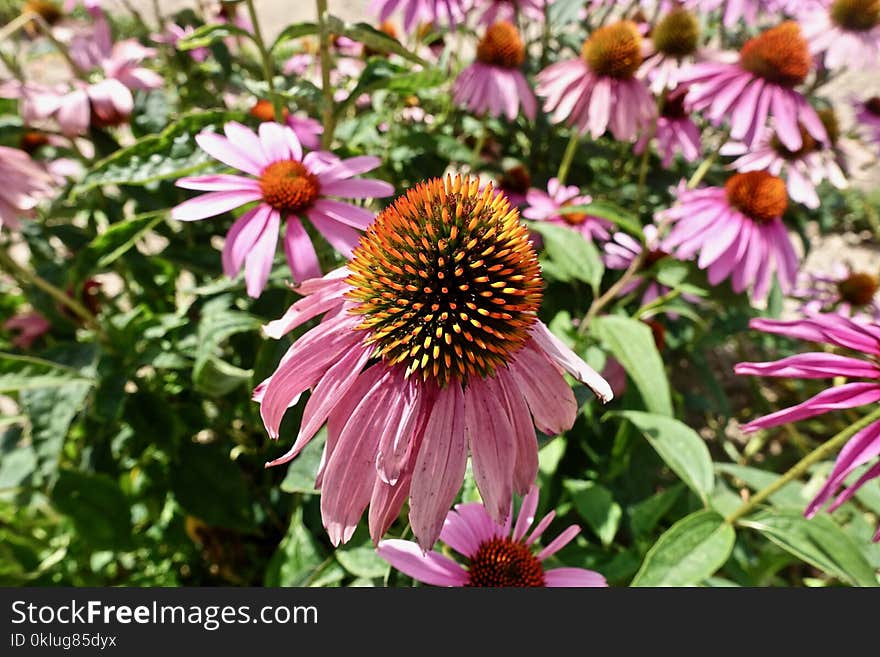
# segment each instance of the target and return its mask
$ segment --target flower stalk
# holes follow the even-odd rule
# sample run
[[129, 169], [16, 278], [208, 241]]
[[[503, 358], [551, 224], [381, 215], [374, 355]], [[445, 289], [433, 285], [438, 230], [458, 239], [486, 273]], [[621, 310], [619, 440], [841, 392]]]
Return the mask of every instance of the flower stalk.
[[248, 9], [250, 19], [253, 26], [253, 40], [259, 52], [263, 70], [263, 74], [268, 86], [270, 99], [273, 107], [275, 119], [281, 121], [283, 110], [281, 99], [276, 90], [274, 83], [274, 69], [271, 56], [263, 38], [255, 7], [253, 0], [246, 0], [246, 4]]
[[334, 110], [334, 100], [330, 77], [332, 63], [330, 53], [330, 37], [327, 19], [328, 11], [327, 0], [316, 0], [320, 45], [320, 62], [323, 98], [322, 119], [324, 129], [321, 140], [323, 149], [329, 149], [332, 143], [336, 125], [336, 118]]

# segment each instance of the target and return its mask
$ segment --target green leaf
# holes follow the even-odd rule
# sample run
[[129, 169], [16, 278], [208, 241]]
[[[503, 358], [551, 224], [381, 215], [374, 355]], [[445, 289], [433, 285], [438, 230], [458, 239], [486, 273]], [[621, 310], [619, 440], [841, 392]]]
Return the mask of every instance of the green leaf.
[[548, 22], [555, 28], [559, 28], [577, 20], [580, 12], [585, 3], [585, 0], [556, 0], [548, 7]]
[[607, 546], [611, 544], [618, 529], [622, 515], [622, 508], [614, 501], [612, 493], [606, 488], [592, 481], [565, 480], [564, 485], [572, 499], [578, 512], [600, 539], [603, 545]]
[[319, 33], [319, 27], [316, 23], [306, 22], [288, 25], [279, 35], [269, 49], [270, 53], [274, 52], [277, 47], [287, 41]]
[[92, 384], [93, 380], [84, 376], [76, 369], [51, 361], [29, 356], [4, 353], [0, 353], [0, 393], [5, 393], [28, 390], [32, 390], [66, 386], [77, 383], [83, 383]]
[[80, 536], [86, 543], [90, 549], [110, 549], [121, 550], [129, 548], [132, 542], [132, 530], [129, 503], [116, 481], [102, 473], [89, 473], [62, 469], [51, 493], [51, 499], [55, 508], [72, 519]]
[[[751, 467], [725, 463], [715, 463], [716, 471], [729, 475], [744, 482], [752, 491], [757, 491], [767, 487], [777, 480], [781, 475]], [[786, 484], [769, 498], [774, 504], [781, 506], [796, 507], [802, 510], [807, 501], [802, 492], [803, 486], [798, 481], [793, 481]]]
[[384, 578], [389, 569], [389, 564], [378, 555], [372, 546], [363, 545], [357, 547], [337, 550], [335, 554], [337, 560], [348, 572], [357, 577], [366, 578]]
[[528, 227], [541, 234], [544, 242], [544, 250], [555, 267], [555, 273], [562, 281], [579, 280], [589, 284], [595, 293], [597, 293], [604, 273], [604, 266], [596, 246], [577, 232], [568, 228], [544, 222], [531, 222]]
[[703, 440], [693, 429], [676, 419], [639, 411], [619, 411], [611, 415], [628, 419], [640, 430], [658, 454], [674, 473], [706, 503], [714, 487], [713, 465], [709, 451]]
[[373, 50], [379, 52], [396, 54], [404, 58], [428, 68], [432, 65], [406, 48], [398, 41], [367, 23], [361, 22], [354, 25], [346, 24], [336, 16], [327, 16], [327, 30], [334, 34], [345, 36], [353, 40], [361, 43]]
[[253, 40], [253, 35], [248, 31], [229, 23], [216, 23], [201, 26], [195, 29], [192, 34], [179, 40], [175, 46], [177, 50], [184, 51], [207, 47], [211, 45], [215, 42], [233, 36], [237, 36]]
[[255, 331], [260, 327], [260, 321], [251, 315], [229, 308], [230, 297], [222, 296], [205, 304], [197, 333], [198, 342], [193, 370], [193, 380], [197, 389], [212, 396], [221, 396], [227, 394], [250, 379], [252, 372], [235, 366], [221, 359], [219, 354], [221, 344], [234, 334]]
[[784, 509], [769, 509], [739, 521], [741, 525], [758, 531], [774, 543], [798, 558], [835, 577], [856, 586], [878, 586], [877, 577], [860, 546], [827, 514], [821, 514], [808, 520], [799, 511]]
[[280, 486], [281, 490], [290, 493], [304, 493], [311, 494], [316, 492], [314, 485], [326, 438], [326, 428], [322, 428], [318, 433], [290, 464], [285, 477]]
[[254, 520], [250, 502], [252, 495], [240, 468], [231, 460], [228, 449], [216, 444], [203, 445], [188, 442], [183, 444], [170, 469], [171, 488], [180, 506], [192, 515], [210, 525], [243, 531], [254, 529]]
[[396, 93], [405, 95], [418, 94], [423, 91], [443, 83], [446, 79], [446, 74], [438, 68], [428, 67], [420, 71], [413, 72], [390, 61], [383, 59], [376, 58], [369, 61], [359, 78], [357, 85], [345, 100], [337, 104], [334, 111], [337, 116], [342, 116], [355, 101], [363, 94], [369, 94], [381, 89], [387, 89]]
[[146, 136], [95, 164], [80, 182], [73, 186], [70, 195], [73, 199], [94, 188], [105, 185], [145, 185], [162, 180], [179, 178], [196, 172], [214, 160], [198, 147], [194, 138], [197, 133], [208, 126], [219, 125], [231, 120], [242, 120], [244, 115], [240, 112], [210, 111], [190, 113], [179, 118], [160, 134]]
[[608, 315], [596, 318], [591, 326], [591, 331], [622, 365], [639, 390], [646, 407], [651, 412], [669, 416], [673, 416], [673, 410], [669, 385], [663, 362], [658, 351], [650, 328], [642, 322], [625, 317]]
[[701, 510], [685, 517], [670, 527], [649, 550], [641, 567], [632, 582], [631, 586], [688, 586], [695, 585], [710, 577], [726, 562], [732, 551], [735, 540], [734, 528], [724, 523], [723, 517], [715, 511]]
[[319, 546], [309, 530], [303, 523], [303, 516], [302, 507], [298, 507], [293, 513], [287, 533], [269, 562], [264, 579], [264, 585], [271, 587], [289, 587], [304, 586], [318, 574], [324, 559]]
[[166, 210], [149, 212], [133, 216], [111, 225], [103, 234], [99, 235], [78, 254], [73, 264], [73, 271], [72, 278], [78, 281], [83, 279], [90, 273], [101, 270], [107, 267], [132, 248], [145, 234], [151, 230], [163, 220]]
[[629, 508], [630, 525], [634, 535], [639, 536], [645, 535], [652, 531], [659, 522], [678, 500], [685, 487], [681, 484], [674, 485], [647, 498]]

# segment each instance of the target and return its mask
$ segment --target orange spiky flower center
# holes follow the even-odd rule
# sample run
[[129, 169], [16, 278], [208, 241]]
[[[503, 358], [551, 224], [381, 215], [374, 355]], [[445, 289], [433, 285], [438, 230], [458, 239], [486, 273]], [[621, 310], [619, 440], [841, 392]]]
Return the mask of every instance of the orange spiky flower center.
[[582, 57], [592, 71], [597, 75], [611, 77], [617, 79], [631, 79], [635, 74], [643, 61], [642, 52], [642, 38], [638, 31], [636, 24], [631, 21], [624, 20], [597, 29], [585, 42], [582, 49]]
[[880, 97], [876, 96], [865, 101], [864, 105], [866, 110], [872, 115], [880, 117]]
[[471, 587], [541, 587], [545, 585], [543, 565], [524, 543], [505, 538], [494, 538], [481, 544], [468, 563], [468, 580], [466, 586]]
[[485, 64], [508, 69], [516, 69], [522, 66], [525, 59], [525, 46], [517, 28], [508, 21], [499, 21], [489, 27], [477, 47], [477, 60]]
[[320, 193], [320, 185], [316, 176], [312, 173], [300, 162], [293, 160], [281, 160], [272, 163], [265, 167], [261, 173], [259, 180], [259, 185], [264, 201], [275, 209], [292, 214], [304, 211], [310, 207], [318, 197]]
[[867, 32], [880, 25], [880, 0], [835, 0], [829, 9], [830, 17], [835, 24], [844, 29], [857, 32]]
[[[249, 114], [261, 122], [275, 121], [275, 111], [273, 105], [269, 100], [263, 99], [259, 99], [249, 111]], [[282, 120], [286, 121], [289, 116], [289, 110], [286, 108], [282, 108]]]
[[804, 82], [811, 68], [812, 62], [807, 42], [803, 37], [797, 22], [787, 21], [779, 25], [769, 29], [746, 42], [740, 52], [740, 65], [746, 70], [773, 83], [788, 87], [793, 87]]
[[699, 23], [695, 15], [683, 8], [677, 6], [662, 18], [651, 33], [651, 38], [655, 47], [659, 52], [673, 57], [680, 58], [694, 53], [699, 43], [700, 32]]
[[445, 386], [455, 380], [465, 383], [470, 377], [487, 377], [506, 364], [528, 339], [541, 301], [543, 285], [537, 257], [517, 210], [489, 184], [482, 192], [477, 178], [459, 177], [427, 180], [411, 188], [380, 213], [361, 239], [349, 264], [350, 299], [359, 303], [351, 312], [364, 316], [357, 329], [368, 331], [367, 342], [376, 345], [376, 355], [390, 365], [405, 365], [407, 372]]
[[784, 181], [780, 178], [764, 171], [755, 171], [735, 174], [728, 179], [725, 185], [725, 189], [728, 201], [732, 206], [753, 220], [759, 223], [766, 223], [781, 216], [786, 210], [788, 203], [788, 197]]
[[859, 307], [867, 305], [872, 302], [880, 287], [880, 281], [876, 276], [862, 272], [853, 272], [845, 279], [838, 283], [838, 289], [841, 299], [854, 306]]

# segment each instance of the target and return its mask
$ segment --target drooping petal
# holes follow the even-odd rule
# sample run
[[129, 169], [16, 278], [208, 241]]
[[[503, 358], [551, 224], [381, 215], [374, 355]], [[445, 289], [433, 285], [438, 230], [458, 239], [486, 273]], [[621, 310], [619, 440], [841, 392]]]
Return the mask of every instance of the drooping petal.
[[467, 443], [464, 425], [464, 399], [460, 385], [453, 384], [439, 391], [427, 423], [415, 466], [411, 488], [410, 519], [414, 533], [423, 549], [430, 549], [439, 535], [447, 512], [463, 482], [467, 457]]
[[609, 384], [605, 379], [589, 366], [548, 329], [544, 322], [536, 321], [532, 330], [532, 337], [545, 354], [579, 381], [591, 389], [602, 402], [606, 403], [612, 400], [614, 396]]

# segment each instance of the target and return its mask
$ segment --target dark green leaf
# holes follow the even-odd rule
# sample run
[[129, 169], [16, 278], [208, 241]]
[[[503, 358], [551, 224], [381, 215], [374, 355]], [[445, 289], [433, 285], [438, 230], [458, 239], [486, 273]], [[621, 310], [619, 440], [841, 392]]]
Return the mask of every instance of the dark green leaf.
[[631, 586], [689, 586], [698, 584], [713, 575], [727, 560], [731, 553], [735, 540], [735, 533], [732, 527], [724, 523], [723, 516], [713, 511], [701, 509], [677, 522], [665, 532], [649, 550], [641, 567], [632, 582]]
[[57, 363], [35, 357], [4, 353], [0, 353], [0, 393], [40, 389], [65, 386], [77, 383], [93, 383], [91, 379], [84, 376], [76, 369]]
[[198, 330], [198, 342], [193, 372], [193, 380], [197, 389], [213, 396], [225, 395], [250, 379], [252, 372], [235, 366], [223, 360], [219, 354], [221, 344], [234, 334], [258, 330], [260, 321], [248, 314], [228, 308], [229, 298], [224, 296], [205, 304]]
[[283, 29], [269, 49], [271, 54], [276, 48], [287, 41], [319, 33], [319, 28], [316, 23], [308, 22], [303, 22], [289, 25]]
[[619, 411], [612, 415], [627, 419], [637, 427], [673, 472], [706, 503], [714, 487], [713, 467], [709, 451], [703, 440], [693, 429], [676, 419], [639, 411]]
[[318, 545], [308, 529], [303, 523], [302, 507], [298, 507], [294, 512], [287, 533], [269, 563], [267, 569], [264, 580], [264, 585], [272, 587], [290, 587], [306, 585], [319, 574], [319, 570], [323, 562], [323, 558]]
[[805, 519], [800, 511], [783, 509], [773, 509], [763, 511], [740, 521], [741, 525], [754, 529], [790, 553], [831, 575], [856, 586], [878, 586], [877, 577], [860, 546], [826, 514], [821, 514], [811, 519]]
[[195, 172], [214, 160], [196, 145], [194, 138], [197, 133], [208, 126], [220, 125], [230, 120], [242, 120], [243, 114], [238, 112], [212, 111], [190, 113], [179, 118], [160, 134], [147, 136], [96, 163], [86, 175], [71, 191], [71, 197], [75, 198], [93, 188], [105, 185], [144, 185], [161, 180], [175, 179]]
[[78, 254], [73, 264], [73, 279], [79, 281], [89, 274], [106, 268], [129, 250], [148, 232], [163, 220], [166, 210], [136, 215], [111, 225], [105, 232], [98, 236]]
[[366, 578], [384, 578], [389, 569], [389, 564], [378, 555], [372, 545], [363, 545], [356, 547], [337, 550], [335, 554], [337, 560], [348, 572], [357, 577]]
[[604, 272], [604, 266], [597, 248], [593, 243], [587, 240], [579, 233], [571, 229], [544, 222], [531, 222], [529, 227], [542, 235], [543, 239], [545, 252], [554, 266], [556, 276], [564, 281], [579, 280], [588, 283], [596, 294]]
[[346, 24], [335, 16], [327, 16], [327, 25], [329, 32], [347, 37], [364, 45], [377, 52], [392, 53], [419, 64], [426, 68], [430, 67], [429, 63], [403, 46], [400, 42], [369, 24], [362, 22], [354, 25]]
[[663, 415], [672, 416], [673, 412], [670, 389], [663, 362], [657, 349], [651, 329], [645, 323], [625, 317], [610, 316], [596, 317], [590, 329], [603, 344], [621, 364], [637, 387], [648, 410]]
[[116, 481], [104, 474], [80, 472], [64, 469], [60, 471], [58, 479], [52, 490], [51, 499], [55, 508], [72, 519], [80, 535], [88, 544], [91, 549], [113, 549], [120, 550], [130, 547], [132, 540], [132, 530], [129, 503]]
[[[714, 467], [717, 471], [731, 476], [742, 481], [747, 486], [754, 491], [760, 490], [770, 485], [779, 478], [778, 474], [750, 467], [724, 463], [716, 463]], [[770, 497], [770, 501], [779, 506], [793, 507], [803, 509], [808, 500], [802, 495], [803, 485], [796, 481], [788, 483]]]
[[280, 486], [281, 490], [290, 493], [316, 493], [314, 485], [326, 438], [326, 429], [322, 428], [318, 433], [294, 460], [290, 462], [286, 475]]
[[203, 445], [187, 442], [182, 447], [171, 469], [171, 488], [179, 504], [189, 513], [210, 525], [245, 531], [253, 529], [254, 521], [250, 505], [251, 495], [241, 470], [231, 459], [228, 450], [217, 444]]
[[230, 23], [216, 23], [204, 25], [199, 27], [190, 35], [179, 40], [175, 46], [177, 50], [184, 51], [207, 47], [220, 40], [233, 36], [241, 37], [249, 39], [253, 39], [253, 35], [249, 32]]
[[672, 507], [679, 498], [685, 487], [681, 484], [677, 484], [636, 504], [629, 508], [630, 525], [633, 533], [638, 536], [647, 534], [653, 530], [659, 522]]
[[564, 484], [578, 512], [600, 539], [603, 545], [607, 546], [611, 544], [618, 529], [622, 515], [622, 508], [615, 502], [611, 491], [593, 481], [565, 480]]

